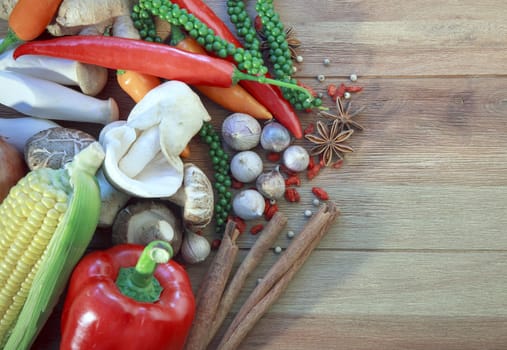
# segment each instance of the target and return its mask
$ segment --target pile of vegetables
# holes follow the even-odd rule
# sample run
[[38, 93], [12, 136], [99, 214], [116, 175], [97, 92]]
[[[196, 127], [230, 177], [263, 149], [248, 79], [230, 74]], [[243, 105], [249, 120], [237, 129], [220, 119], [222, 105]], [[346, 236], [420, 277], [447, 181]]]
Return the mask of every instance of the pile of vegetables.
[[[251, 20], [242, 1], [227, 1], [228, 11], [241, 42], [204, 2], [197, 0], [158, 1], [154, 0], [61, 1], [5, 0], [0, 17], [9, 20], [9, 32], [0, 45], [0, 84], [7, 87], [0, 97], [0, 103], [19, 113], [0, 120], [0, 222], [0, 347], [7, 349], [29, 349], [65, 288], [69, 285], [62, 317], [62, 348], [153, 348], [182, 349], [194, 317], [195, 301], [184, 265], [202, 263], [217, 245], [227, 223], [233, 221], [241, 233], [250, 221], [252, 234], [263, 229], [256, 219], [270, 220], [278, 209], [277, 200], [298, 201], [299, 196], [294, 186], [300, 184], [299, 174], [315, 166], [313, 157], [295, 141], [305, 136], [296, 110], [321, 109], [322, 100], [292, 77], [295, 70], [282, 23], [270, 0], [258, 0], [256, 8], [260, 25]], [[126, 118], [121, 118], [116, 100], [102, 97], [112, 69], [116, 74], [116, 83], [136, 103]], [[98, 226], [112, 232], [113, 249], [83, 256]], [[191, 142], [197, 137], [208, 147], [211, 175], [192, 162]], [[231, 112], [219, 130], [215, 130], [201, 94]], [[265, 65], [257, 33], [261, 29], [269, 47], [269, 63]], [[79, 129], [79, 123], [93, 124], [97, 136]], [[211, 242], [203, 233], [214, 227], [218, 238]], [[155, 29], [162, 24], [170, 25], [163, 38]], [[328, 194], [317, 188], [314, 193], [322, 199]], [[264, 153], [273, 166], [265, 167]]]

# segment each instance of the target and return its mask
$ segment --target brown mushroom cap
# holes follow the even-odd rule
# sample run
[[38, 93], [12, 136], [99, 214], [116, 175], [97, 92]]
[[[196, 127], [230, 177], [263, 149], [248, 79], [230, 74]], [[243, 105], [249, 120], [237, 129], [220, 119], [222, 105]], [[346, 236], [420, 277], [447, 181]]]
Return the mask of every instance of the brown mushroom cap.
[[54, 127], [38, 132], [28, 139], [24, 150], [25, 160], [30, 170], [46, 167], [56, 169], [62, 168], [64, 165], [72, 160], [76, 154], [96, 140], [94, 137], [82, 131], [74, 129], [62, 127]]

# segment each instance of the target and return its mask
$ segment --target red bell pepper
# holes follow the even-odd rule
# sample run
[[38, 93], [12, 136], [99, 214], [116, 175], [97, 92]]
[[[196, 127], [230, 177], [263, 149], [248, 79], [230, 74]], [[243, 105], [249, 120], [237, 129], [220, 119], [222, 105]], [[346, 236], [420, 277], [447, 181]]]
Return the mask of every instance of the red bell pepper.
[[194, 318], [195, 301], [190, 282], [185, 271], [180, 265], [169, 259], [172, 254], [171, 246], [167, 242], [155, 241], [144, 247], [139, 245], [127, 244], [115, 246], [107, 250], [93, 252], [84, 257], [76, 267], [71, 278], [63, 310], [61, 322], [62, 337], [60, 350], [73, 349], [85, 350], [89, 349], [114, 350], [119, 349], [126, 350], [155, 349], [176, 350], [182, 349]]

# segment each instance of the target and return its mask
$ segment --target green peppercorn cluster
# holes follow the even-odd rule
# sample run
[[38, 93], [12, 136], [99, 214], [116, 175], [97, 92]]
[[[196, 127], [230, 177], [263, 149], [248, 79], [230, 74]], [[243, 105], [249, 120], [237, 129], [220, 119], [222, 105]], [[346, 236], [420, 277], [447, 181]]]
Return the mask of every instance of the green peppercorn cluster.
[[216, 232], [222, 232], [226, 224], [228, 215], [232, 207], [231, 201], [232, 193], [230, 189], [232, 185], [232, 181], [229, 172], [229, 166], [230, 162], [229, 155], [223, 150], [219, 136], [212, 126], [209, 122], [204, 122], [199, 134], [202, 141], [208, 145], [209, 149], [209, 154], [213, 168], [215, 181], [214, 184], [217, 197], [215, 203], [215, 208]]
[[238, 36], [242, 38], [244, 42], [244, 47], [250, 50], [262, 59], [262, 55], [260, 51], [260, 41], [257, 36], [257, 33], [251, 20], [246, 10], [244, 0], [228, 0], [227, 3], [227, 9], [229, 17], [236, 29]]
[[[275, 11], [272, 0], [258, 0], [256, 4], [256, 9], [262, 24], [262, 30], [266, 38], [267, 43], [269, 47], [269, 60], [273, 66], [273, 75], [278, 80], [293, 84], [297, 84], [297, 80], [292, 78], [293, 70], [293, 63], [283, 23], [281, 22], [279, 14]], [[309, 100], [307, 95], [301, 92], [295, 90], [282, 87], [281, 89], [284, 96], [297, 110], [307, 109], [321, 106], [322, 102], [321, 98], [316, 98]]]
[[214, 31], [185, 9], [180, 8], [177, 4], [162, 0], [141, 0], [134, 12], [138, 12], [138, 18], [145, 18], [151, 15], [157, 16], [171, 24], [180, 26], [187, 31], [190, 36], [194, 39], [209, 52], [213, 52], [218, 56], [224, 58], [230, 56], [235, 60], [239, 69], [253, 75], [263, 75], [267, 73], [267, 69], [263, 64], [262, 60], [256, 52], [243, 48], [236, 48], [234, 44], [230, 43], [216, 35]]
[[155, 42], [162, 42], [162, 39], [158, 36], [156, 32], [155, 23], [150, 13], [142, 8], [137, 4], [132, 7], [131, 16], [135, 27], [138, 31], [142, 39], [146, 41]]

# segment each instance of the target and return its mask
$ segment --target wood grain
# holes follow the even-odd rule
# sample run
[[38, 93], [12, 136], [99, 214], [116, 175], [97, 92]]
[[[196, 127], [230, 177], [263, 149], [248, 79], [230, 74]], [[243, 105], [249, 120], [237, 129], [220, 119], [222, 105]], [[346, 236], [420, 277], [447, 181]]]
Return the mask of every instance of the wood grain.
[[[300, 51], [304, 59], [296, 76], [319, 92], [325, 93], [328, 84], [346, 82], [350, 74], [356, 73], [365, 91], [353, 96], [353, 108], [366, 107], [357, 118], [367, 129], [353, 136], [350, 143], [355, 149], [340, 170], [327, 169], [312, 182], [305, 180], [301, 188], [302, 201], [299, 205], [280, 204], [283, 211], [290, 219], [286, 229], [297, 231], [304, 223], [304, 209], [313, 209], [310, 188], [314, 185], [323, 186], [337, 202], [342, 213], [339, 219], [284, 294], [242, 344], [241, 349], [400, 349], [507, 349], [507, 234], [507, 126], [507, 28], [505, 24], [506, 2], [498, 0], [474, 1], [312, 0], [275, 2], [284, 24], [292, 27], [303, 44]], [[38, 339], [34, 349], [58, 349], [58, 308]], [[226, 322], [230, 321], [256, 282], [278, 257], [271, 252], [250, 278]], [[116, 87], [112, 78], [101, 98], [114, 96], [119, 103], [122, 115], [126, 116], [134, 104]], [[209, 172], [203, 146], [196, 140], [193, 145], [193, 160]], [[217, 127], [228, 112], [203, 98]], [[188, 268], [193, 285], [197, 286], [207, 268], [205, 264]], [[240, 257], [244, 256], [256, 237], [246, 234], [239, 238]], [[227, 23], [225, 1], [209, 0], [209, 4]], [[92, 249], [109, 245], [107, 232], [96, 235]], [[285, 248], [291, 242], [283, 232], [275, 244]], [[303, 126], [315, 120], [316, 114], [301, 113]], [[87, 131], [97, 133], [99, 129], [93, 125], [79, 125]], [[11, 110], [0, 106], [0, 116], [14, 115]], [[0, 34], [6, 34], [6, 22], [0, 22]], [[325, 82], [316, 81], [319, 74], [325, 74]], [[329, 66], [323, 66], [324, 57], [332, 60]], [[254, 2], [248, 2], [252, 14]], [[332, 108], [331, 100], [324, 103]]]

